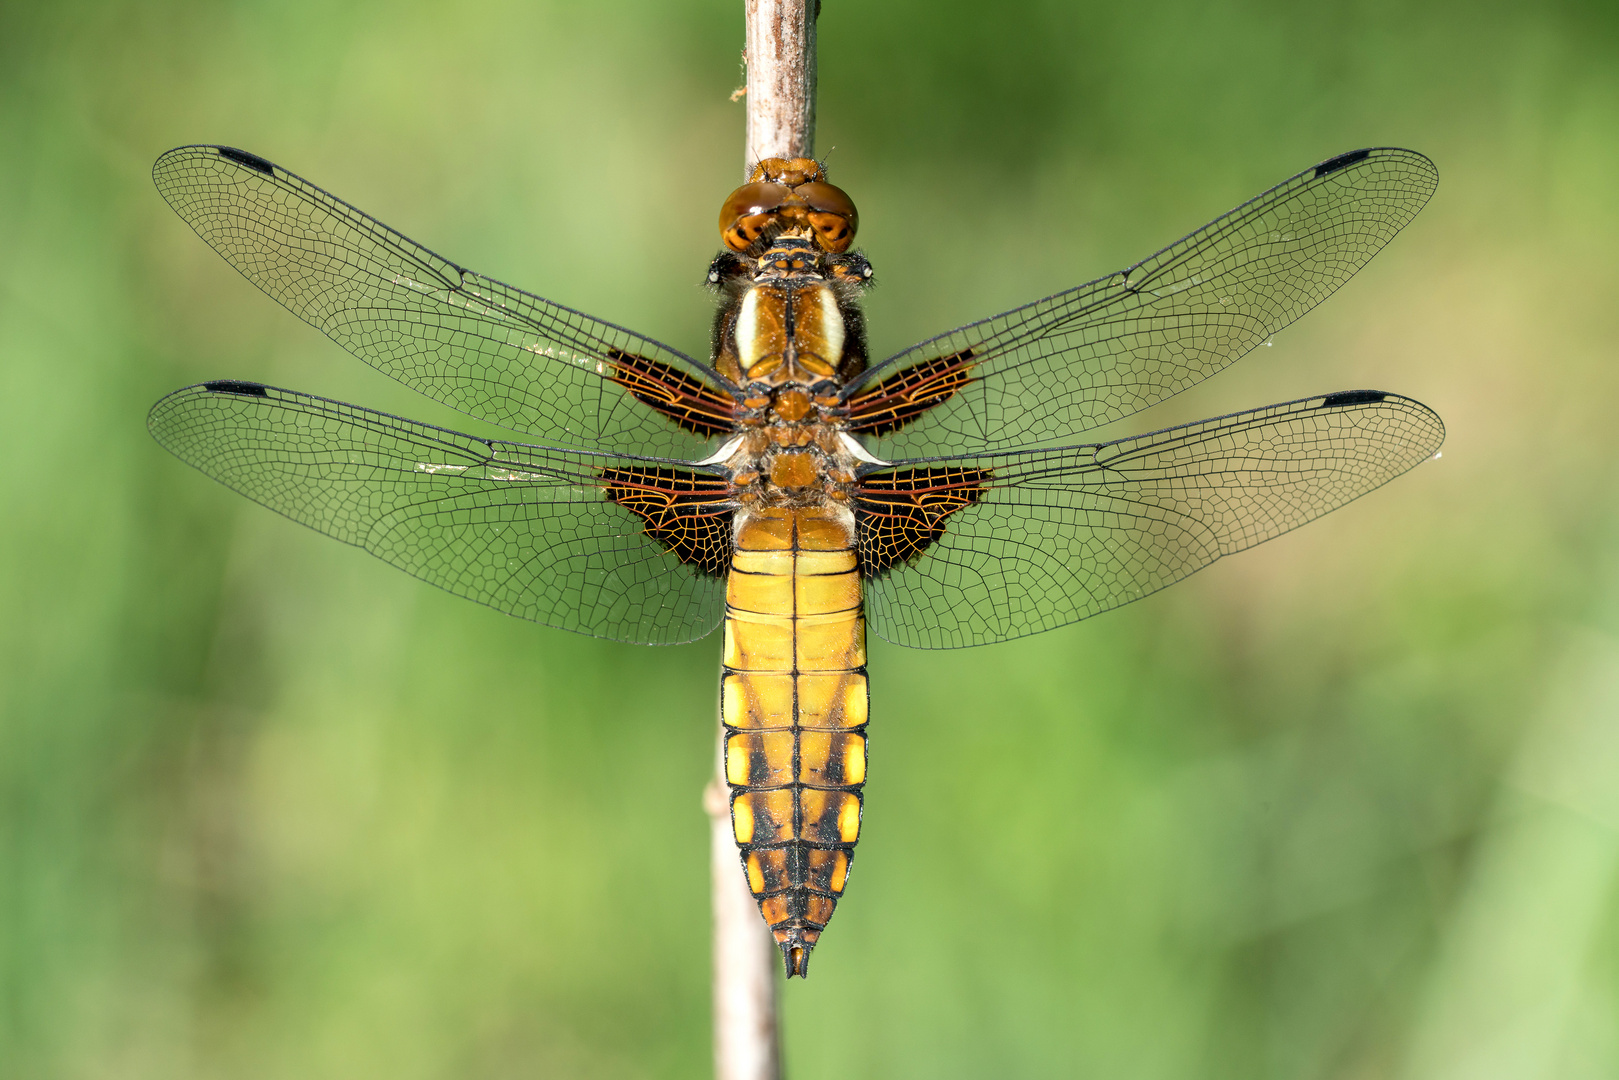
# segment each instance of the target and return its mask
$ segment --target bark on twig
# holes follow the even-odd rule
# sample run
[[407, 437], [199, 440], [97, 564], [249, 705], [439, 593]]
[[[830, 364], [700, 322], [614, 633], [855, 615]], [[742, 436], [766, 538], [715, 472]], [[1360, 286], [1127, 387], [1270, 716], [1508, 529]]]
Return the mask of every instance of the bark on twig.
[[[780, 955], [747, 886], [732, 833], [724, 765], [724, 732], [721, 728], [715, 777], [705, 791], [704, 803], [711, 819], [711, 864], [713, 907], [714, 1052], [718, 1080], [779, 1080], [781, 1073], [777, 1003]], [[820, 0], [745, 0], [746, 109], [745, 170], [765, 157], [807, 157], [813, 155], [816, 72], [815, 25]]]
[[816, 61], [816, 20], [820, 0], [744, 0], [746, 12], [746, 114], [745, 169], [765, 157], [806, 157], [813, 156], [817, 70]]
[[[728, 790], [721, 774], [709, 783], [703, 798], [711, 817], [711, 878], [713, 918], [713, 1011], [716, 1076], [719, 1080], [777, 1080], [781, 1076], [777, 1003], [777, 969], [781, 963], [776, 945], [746, 884], [731, 829]], [[720, 754], [723, 762], [723, 730]]]

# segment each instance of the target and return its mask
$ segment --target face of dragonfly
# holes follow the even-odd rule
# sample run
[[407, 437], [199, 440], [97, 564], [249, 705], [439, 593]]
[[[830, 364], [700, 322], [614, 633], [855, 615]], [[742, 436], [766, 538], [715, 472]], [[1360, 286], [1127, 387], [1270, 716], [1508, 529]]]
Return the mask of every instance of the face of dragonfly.
[[229, 148], [193, 145], [165, 153], [153, 170], [160, 192], [201, 237], [261, 289], [364, 361], [439, 402], [515, 433], [512, 440], [484, 439], [261, 383], [222, 379], [177, 391], [153, 406], [148, 428], [174, 454], [250, 498], [454, 593], [552, 627], [628, 642], [688, 642], [724, 624], [722, 705], [739, 861], [792, 974], [800, 974], [846, 883], [861, 820], [867, 714], [865, 628], [912, 648], [952, 648], [1006, 640], [1058, 627], [1135, 600], [1363, 495], [1435, 454], [1444, 436], [1440, 418], [1418, 402], [1380, 390], [1338, 391], [1101, 443], [1084, 433], [1147, 408], [1219, 371], [1336, 291], [1423, 207], [1437, 183], [1431, 162], [1405, 149], [1358, 150], [1307, 169], [1131, 267], [871, 360], [860, 303], [872, 266], [852, 245], [860, 222], [853, 202], [812, 159], [768, 159], [721, 205], [720, 250], [707, 275], [720, 300], [706, 360], [460, 267], [261, 157]]

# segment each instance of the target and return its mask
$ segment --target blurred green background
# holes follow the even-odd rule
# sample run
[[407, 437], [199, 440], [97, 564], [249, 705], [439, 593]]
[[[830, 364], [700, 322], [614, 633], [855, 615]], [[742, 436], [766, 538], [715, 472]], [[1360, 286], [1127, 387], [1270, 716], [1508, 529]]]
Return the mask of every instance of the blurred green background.
[[[1408, 145], [1436, 159], [1442, 186], [1427, 211], [1339, 295], [1228, 373], [1127, 424], [1134, 430], [1330, 390], [1375, 386], [1420, 398], [1447, 420], [1445, 455], [1346, 509], [1125, 610], [1026, 641], [945, 655], [872, 644], [873, 757], [861, 858], [807, 981], [784, 991], [791, 1077], [1606, 1078], [1619, 1075], [1619, 21], [1610, 3], [978, 3], [826, 1], [821, 21], [819, 150], [862, 209], [862, 241], [881, 278], [868, 306], [876, 353], [1124, 266], [1314, 161], [1363, 145]], [[711, 765], [717, 642], [660, 650], [613, 645], [524, 624], [441, 593], [244, 501], [168, 457], [144, 434], [145, 409], [165, 391], [209, 377], [258, 379], [455, 426], [463, 421], [360, 365], [242, 281], [167, 209], [149, 182], [150, 162], [171, 145], [217, 140], [268, 155], [460, 262], [694, 351], [705, 348], [715, 209], [741, 173], [741, 3], [143, 2], [0, 3], [0, 803], [0, 1076], [24, 1078], [701, 1077], [709, 1071], [707, 828], [699, 794]]]

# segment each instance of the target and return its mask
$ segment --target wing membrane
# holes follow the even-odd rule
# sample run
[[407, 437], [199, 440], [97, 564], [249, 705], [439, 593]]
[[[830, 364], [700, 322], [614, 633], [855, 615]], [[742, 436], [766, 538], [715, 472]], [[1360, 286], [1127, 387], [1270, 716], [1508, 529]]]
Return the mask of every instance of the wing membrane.
[[1006, 640], [1058, 627], [1139, 599], [1231, 554], [1281, 534], [1365, 494], [1434, 455], [1444, 438], [1439, 417], [1417, 401], [1381, 392], [1358, 391], [1294, 401], [1111, 442], [1031, 452], [926, 460], [934, 476], [962, 475], [976, 491], [944, 520], [942, 533], [921, 556], [873, 578], [867, 585], [868, 623], [881, 637], [911, 647], [952, 648]]
[[262, 290], [367, 363], [432, 398], [477, 418], [563, 445], [694, 459], [702, 457], [712, 440], [660, 416], [614, 381], [623, 358], [662, 366], [699, 383], [729, 389], [724, 379], [704, 365], [661, 343], [464, 269], [297, 176], [245, 152], [214, 146], [190, 146], [168, 151], [154, 165], [154, 180], [163, 197], [209, 245]]
[[[333, 538], [353, 544], [427, 582], [512, 615], [562, 629], [628, 642], [675, 643], [699, 638], [717, 626], [723, 606], [723, 579], [702, 572], [647, 534], [645, 515], [612, 501], [655, 497], [657, 480], [676, 463], [483, 440], [342, 403], [250, 383], [211, 383], [175, 391], [154, 405], [147, 423], [156, 440], [178, 457], [243, 495]], [[722, 491], [725, 483], [716, 479], [707, 491]], [[671, 496], [691, 502], [692, 490]]]
[[1437, 172], [1429, 159], [1406, 149], [1377, 149], [1346, 154], [1299, 174], [1126, 270], [915, 345], [874, 367], [846, 392], [858, 411], [862, 394], [919, 363], [957, 369], [967, 360], [966, 378], [904, 427], [879, 439], [873, 449], [885, 458], [1033, 447], [1071, 441], [1076, 434], [1143, 409], [1212, 375], [1300, 317], [1347, 281], [1421, 209], [1437, 185]]

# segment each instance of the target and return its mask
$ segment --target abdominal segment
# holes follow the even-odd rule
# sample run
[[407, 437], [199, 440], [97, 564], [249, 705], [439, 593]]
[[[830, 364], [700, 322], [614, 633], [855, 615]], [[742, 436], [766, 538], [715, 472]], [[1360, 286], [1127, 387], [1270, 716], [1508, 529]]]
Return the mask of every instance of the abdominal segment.
[[861, 792], [866, 770], [867, 691], [864, 631], [852, 516], [840, 508], [742, 510], [729, 580], [724, 632], [721, 713], [726, 733], [725, 770], [732, 792], [732, 822], [750, 888], [783, 953], [788, 975], [804, 975], [808, 957], [845, 886], [861, 817]]

